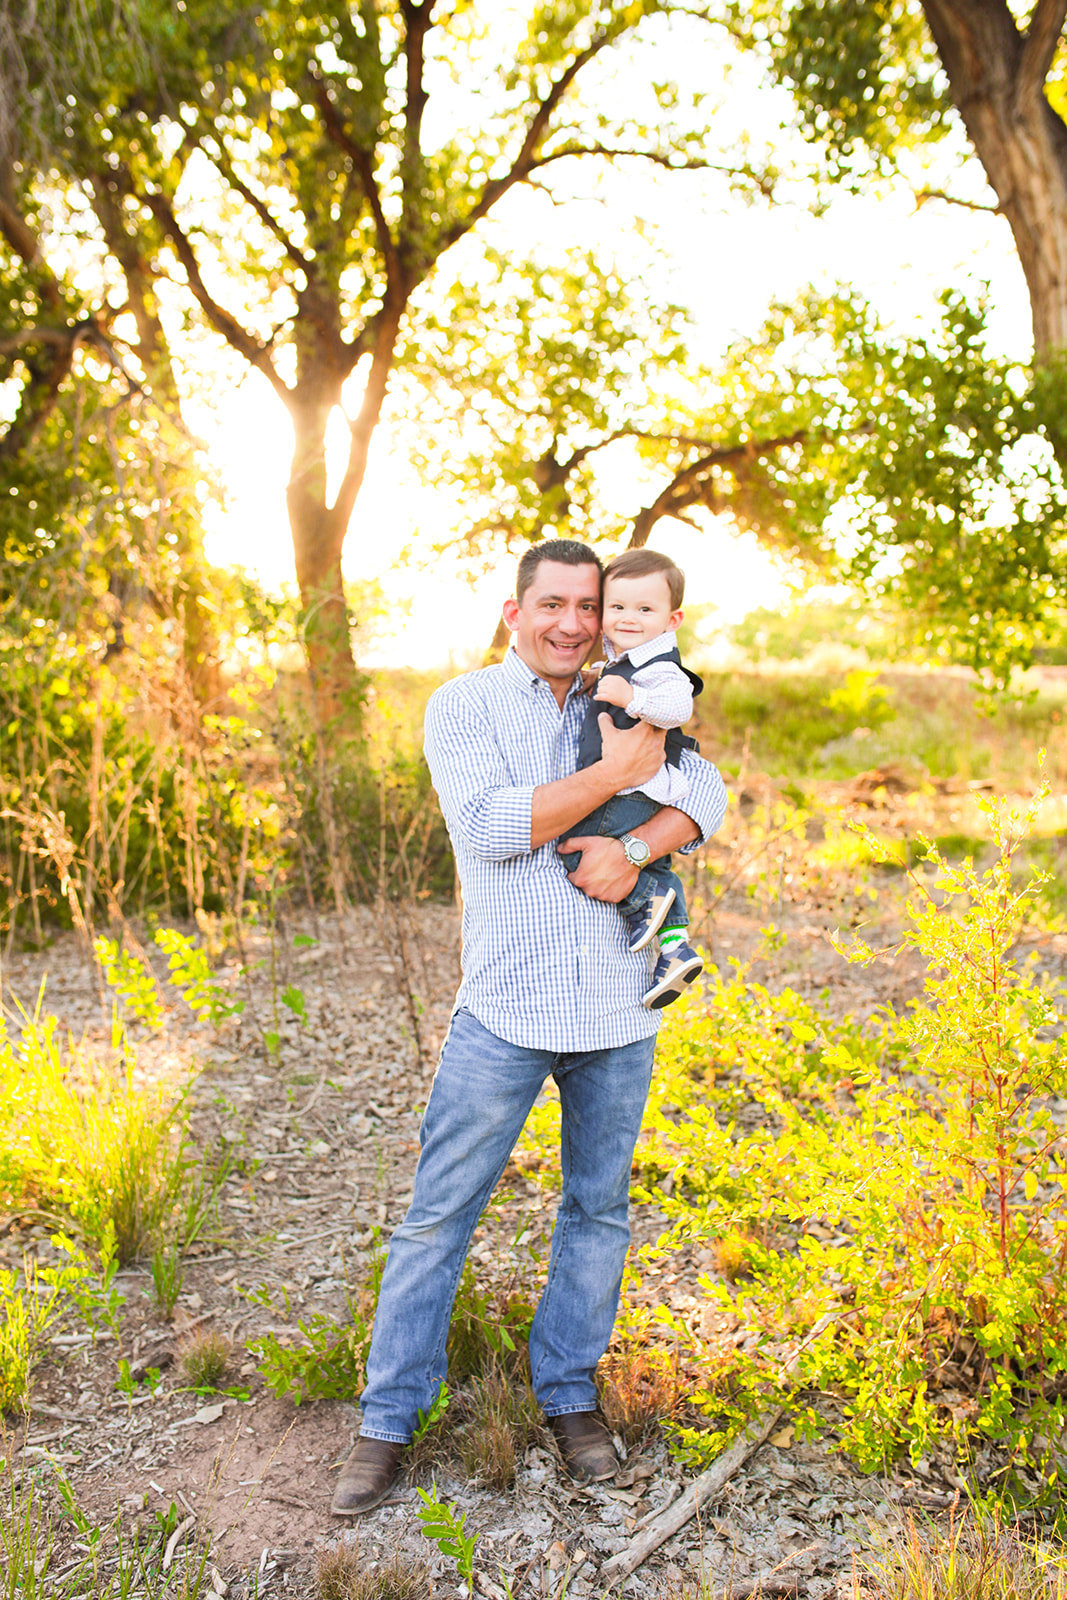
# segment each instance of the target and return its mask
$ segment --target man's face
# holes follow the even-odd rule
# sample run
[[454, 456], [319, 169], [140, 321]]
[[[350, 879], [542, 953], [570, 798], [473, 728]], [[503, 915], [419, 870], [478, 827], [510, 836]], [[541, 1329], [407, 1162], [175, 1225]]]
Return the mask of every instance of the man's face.
[[544, 680], [569, 683], [584, 662], [599, 634], [600, 612], [600, 572], [595, 564], [570, 565], [546, 560], [540, 562], [520, 605], [514, 598], [505, 602], [503, 613], [506, 624], [513, 631], [515, 648], [522, 661]]

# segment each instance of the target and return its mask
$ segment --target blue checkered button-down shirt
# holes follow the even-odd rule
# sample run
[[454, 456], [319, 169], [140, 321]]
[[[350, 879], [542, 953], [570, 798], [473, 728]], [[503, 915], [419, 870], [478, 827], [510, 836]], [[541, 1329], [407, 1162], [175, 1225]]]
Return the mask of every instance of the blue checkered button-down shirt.
[[[530, 851], [533, 789], [575, 772], [579, 733], [587, 703], [577, 676], [561, 712], [551, 689], [510, 649], [503, 663], [461, 676], [438, 689], [427, 704], [424, 748], [456, 857], [463, 896], [463, 979], [457, 998], [490, 1031], [514, 1044], [553, 1051], [580, 1051], [623, 1045], [656, 1032], [661, 1015], [641, 1007], [654, 951], [630, 952], [617, 906], [588, 897], [569, 882], [553, 842]], [[691, 783], [683, 808], [707, 839], [720, 825], [728, 802], [722, 780], [713, 766], [687, 751], [683, 758]]]

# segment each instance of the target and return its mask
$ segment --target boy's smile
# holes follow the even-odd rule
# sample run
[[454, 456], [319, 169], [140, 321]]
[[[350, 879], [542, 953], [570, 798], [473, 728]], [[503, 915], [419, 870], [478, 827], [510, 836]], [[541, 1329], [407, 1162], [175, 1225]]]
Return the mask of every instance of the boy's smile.
[[604, 582], [602, 632], [620, 654], [677, 628], [683, 617], [681, 609], [672, 609], [667, 578], [661, 573], [653, 573], [646, 576], [622, 577], [609, 576]]

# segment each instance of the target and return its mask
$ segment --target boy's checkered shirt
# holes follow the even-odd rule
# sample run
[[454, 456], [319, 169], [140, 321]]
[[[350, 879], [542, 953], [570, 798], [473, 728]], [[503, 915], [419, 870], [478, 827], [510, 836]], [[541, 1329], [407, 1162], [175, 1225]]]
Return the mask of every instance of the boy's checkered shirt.
[[[654, 948], [635, 953], [628, 950], [623, 920], [616, 906], [589, 898], [569, 882], [553, 841], [530, 852], [533, 789], [575, 772], [580, 728], [587, 703], [577, 676], [561, 712], [551, 688], [510, 649], [503, 663], [454, 679], [432, 694], [425, 718], [425, 752], [455, 853], [463, 895], [463, 979], [456, 1001], [499, 1037], [519, 1045], [564, 1053], [620, 1046], [655, 1033], [661, 1016], [640, 1006], [654, 959]], [[690, 787], [683, 808], [707, 839], [721, 825], [728, 799], [716, 767], [687, 751], [682, 758]]]

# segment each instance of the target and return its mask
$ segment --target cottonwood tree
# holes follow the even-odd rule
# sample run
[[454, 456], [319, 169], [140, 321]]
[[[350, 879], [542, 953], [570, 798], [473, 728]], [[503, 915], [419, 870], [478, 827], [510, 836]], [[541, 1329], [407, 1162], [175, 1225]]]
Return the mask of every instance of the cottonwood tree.
[[[96, 100], [101, 81], [113, 78], [120, 58], [146, 82], [154, 71], [134, 6], [125, 0], [45, 0], [31, 7], [0, 4], [0, 376], [5, 400], [0, 425], [0, 487], [9, 501], [3, 531], [5, 570], [0, 590], [12, 640], [20, 607], [31, 617], [49, 617], [62, 637], [93, 636], [109, 658], [124, 649], [133, 616], [144, 601], [163, 620], [180, 619], [181, 653], [189, 686], [203, 707], [218, 710], [220, 685], [200, 527], [203, 460], [182, 416], [181, 395], [148, 266], [129, 245], [112, 193], [73, 184], [65, 138], [77, 132], [76, 111]], [[102, 234], [114, 271], [101, 261], [100, 239]]]
[[[757, 0], [731, 6], [735, 39], [762, 55], [773, 78], [791, 90], [803, 132], [825, 158], [825, 173], [830, 180], [860, 183], [895, 168], [904, 153], [941, 138], [956, 122], [962, 125], [996, 199], [993, 206], [1008, 222], [1030, 296], [1036, 357], [1041, 361], [1067, 346], [1067, 57], [1063, 38], [1067, 0], [1038, 0], [1013, 6], [1002, 0], [882, 0], [858, 6], [847, 0]], [[940, 190], [938, 198], [976, 204], [970, 196]]]
[[[152, 366], [151, 285], [187, 318], [193, 315], [270, 386], [293, 421], [294, 445], [287, 495], [307, 655], [320, 725], [356, 725], [359, 695], [340, 567], [346, 537], [374, 538], [357, 513], [371, 445], [400, 356], [417, 343], [431, 278], [442, 259], [481, 229], [526, 185], [568, 185], [578, 164], [641, 160], [669, 168], [708, 165], [705, 118], [699, 104], [681, 113], [669, 81], [671, 53], [707, 36], [700, 8], [670, 0], [576, 0], [564, 7], [532, 0], [487, 18], [481, 7], [410, 0], [304, 0], [219, 16], [215, 0], [189, 0], [164, 14], [144, 1], [138, 16], [150, 70], [129, 66], [108, 47], [95, 83], [57, 109], [51, 164], [91, 205], [110, 260], [121, 270], [148, 368]], [[340, 408], [348, 424], [347, 458], [336, 494], [327, 489], [326, 439], [329, 420]], [[613, 88], [613, 63], [641, 53], [641, 67], [628, 94]], [[664, 82], [657, 91], [647, 86], [662, 52]]]

